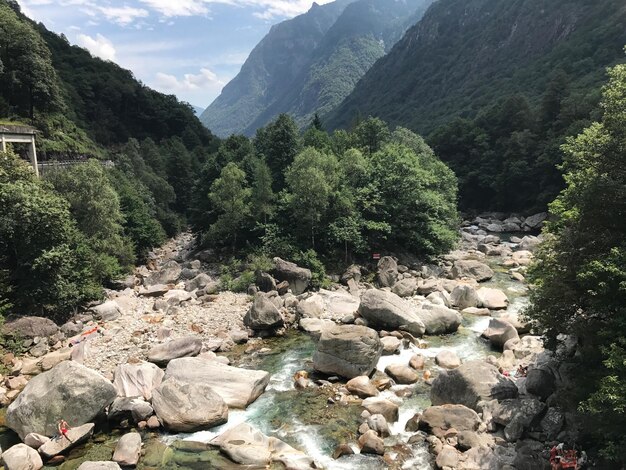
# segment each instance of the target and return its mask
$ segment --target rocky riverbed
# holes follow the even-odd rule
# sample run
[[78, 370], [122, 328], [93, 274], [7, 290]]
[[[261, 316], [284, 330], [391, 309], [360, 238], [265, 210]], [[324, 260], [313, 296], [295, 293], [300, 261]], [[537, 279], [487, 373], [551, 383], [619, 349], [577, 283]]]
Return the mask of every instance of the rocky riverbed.
[[[3, 459], [7, 470], [35, 469], [56, 464], [67, 470], [137, 466], [141, 469], [241, 468], [246, 465], [281, 468], [373, 469], [377, 468], [532, 469], [547, 467], [546, 451], [552, 441], [575, 439], [575, 422], [559, 410], [554, 391], [566, 382], [567, 370], [552, 358], [518, 315], [526, 303], [525, 271], [541, 239], [523, 232], [537, 230], [546, 216], [541, 214], [526, 219], [492, 214], [464, 223], [459, 248], [431, 265], [385, 256], [377, 263], [375, 283], [364, 283], [361, 266], [351, 266], [328, 291], [309, 292], [310, 271], [276, 258], [274, 271], [259, 274], [247, 295], [221, 291], [209, 252], [195, 252], [191, 235], [185, 233], [154, 253], [150, 262], [107, 294], [107, 301], [75, 316], [69, 323], [58, 326], [48, 320], [29, 317], [6, 323], [5, 333], [12, 332], [26, 353], [3, 357], [6, 372], [0, 392], [9, 430], [2, 435]], [[58, 420], [67, 420], [72, 436], [57, 437]], [[572, 346], [565, 337], [562, 347], [567, 355]], [[520, 365], [529, 370], [515, 378]]]

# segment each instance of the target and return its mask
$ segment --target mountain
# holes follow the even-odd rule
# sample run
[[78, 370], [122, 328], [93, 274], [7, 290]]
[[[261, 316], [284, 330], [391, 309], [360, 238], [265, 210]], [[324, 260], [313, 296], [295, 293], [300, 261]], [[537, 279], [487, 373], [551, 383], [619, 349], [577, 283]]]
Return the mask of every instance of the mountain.
[[402, 125], [422, 133], [428, 133], [454, 116], [475, 117], [479, 110], [505, 96], [520, 92], [535, 103], [545, 90], [553, 72], [562, 69], [571, 80], [571, 91], [596, 91], [605, 79], [605, 68], [623, 58], [623, 48], [626, 43], [626, 4], [621, 0], [440, 0], [432, 5], [421, 21], [410, 29], [388, 54], [373, 66], [339, 107], [327, 116], [328, 124], [333, 128], [347, 126], [357, 116], [375, 115], [393, 124]]
[[197, 106], [192, 105], [192, 108], [195, 114], [195, 115], [199, 117], [204, 112], [205, 108]]
[[339, 0], [322, 6], [314, 4], [309, 12], [275, 26], [251, 53], [238, 75], [225, 87], [221, 94], [201, 115], [202, 122], [217, 135], [226, 136], [235, 133], [252, 134], [281, 113], [290, 113], [301, 126], [308, 124], [315, 112], [325, 113], [337, 106], [352, 90], [355, 84], [374, 63], [387, 52], [409, 27], [420, 18], [432, 0]]
[[114, 63], [96, 58], [83, 48], [70, 45], [65, 36], [49, 32], [43, 24], [33, 22], [21, 13], [18, 4], [11, 0], [0, 0], [0, 119], [26, 121], [39, 129], [42, 153], [69, 155], [99, 155], [103, 148], [126, 143], [131, 138], [140, 139], [150, 138], [156, 142], [178, 136], [190, 150], [199, 145], [212, 146], [217, 140], [199, 121], [190, 105], [178, 101], [175, 96], [158, 93], [138, 81], [131, 72], [120, 67]]

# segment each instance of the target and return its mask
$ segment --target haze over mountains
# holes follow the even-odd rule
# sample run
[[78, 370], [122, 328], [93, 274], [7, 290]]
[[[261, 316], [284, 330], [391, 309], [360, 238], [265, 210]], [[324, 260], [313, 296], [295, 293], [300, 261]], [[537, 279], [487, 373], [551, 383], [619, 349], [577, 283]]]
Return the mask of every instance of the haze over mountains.
[[410, 26], [419, 20], [432, 0], [340, 0], [321, 6], [314, 4], [308, 13], [276, 25], [251, 53], [240, 72], [224, 89], [221, 94], [201, 115], [202, 122], [220, 137], [235, 133], [251, 134], [281, 113], [290, 113], [301, 126], [308, 124], [315, 112], [323, 114], [331, 111], [350, 93], [357, 82], [374, 63], [388, 51]]

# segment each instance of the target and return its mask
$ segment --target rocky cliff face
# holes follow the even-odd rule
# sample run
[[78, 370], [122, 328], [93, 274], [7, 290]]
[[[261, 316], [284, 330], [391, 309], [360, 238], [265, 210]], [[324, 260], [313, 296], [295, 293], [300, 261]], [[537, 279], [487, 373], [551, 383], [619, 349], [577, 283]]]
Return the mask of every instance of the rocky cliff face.
[[332, 127], [346, 126], [357, 114], [378, 116], [394, 124], [400, 124], [425, 133], [455, 115], [471, 116], [481, 107], [506, 94], [522, 92], [532, 97], [540, 96], [552, 71], [560, 67], [574, 79], [573, 86], [588, 87], [602, 82], [605, 67], [623, 57], [623, 46], [626, 41], [626, 33], [622, 26], [626, 20], [624, 3], [616, 0], [585, 1], [545, 0], [440, 0], [432, 5], [421, 21], [410, 29], [389, 54], [371, 68], [352, 93], [330, 117]]
[[275, 26], [253, 51], [239, 73], [224, 89], [221, 95], [204, 112], [201, 119], [205, 125], [222, 137], [238, 132], [250, 135], [281, 113], [291, 113], [301, 125], [307, 124], [315, 112], [326, 113], [339, 104], [351, 91], [362, 76], [402, 35], [407, 28], [419, 19], [432, 0], [340, 0], [323, 6], [314, 5], [310, 11], [303, 15]]

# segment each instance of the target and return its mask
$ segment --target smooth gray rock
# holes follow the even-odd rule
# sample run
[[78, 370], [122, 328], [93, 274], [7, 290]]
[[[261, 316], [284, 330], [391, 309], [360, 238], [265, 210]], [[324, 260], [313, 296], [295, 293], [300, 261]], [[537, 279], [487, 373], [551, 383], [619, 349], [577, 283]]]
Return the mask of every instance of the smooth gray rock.
[[364, 326], [352, 325], [337, 325], [323, 330], [315, 352], [313, 356], [313, 365], [316, 370], [331, 375], [337, 374], [350, 379], [362, 375], [369, 375], [374, 369], [382, 353], [383, 347], [377, 333], [373, 330]]
[[457, 279], [465, 278], [474, 279], [480, 282], [486, 281], [490, 279], [494, 276], [493, 270], [487, 265], [475, 260], [458, 260], [454, 262], [452, 270], [453, 277]]
[[402, 298], [407, 297], [411, 297], [416, 293], [418, 285], [417, 284], [417, 280], [411, 277], [409, 278], [403, 279], [395, 283], [392, 288], [392, 292]]
[[65, 361], [50, 370], [32, 378], [17, 398], [7, 409], [6, 420], [7, 426], [17, 432], [22, 439], [28, 434], [32, 432], [48, 436], [53, 436], [57, 434], [57, 424], [60, 419], [64, 419], [72, 426], [79, 426], [91, 421], [113, 402], [117, 394], [114, 385], [95, 371], [72, 361]]
[[504, 320], [493, 318], [490, 321], [488, 329], [484, 331], [482, 335], [486, 338], [495, 346], [503, 349], [506, 342], [512, 339], [519, 339], [518, 332], [514, 326]]
[[270, 330], [278, 328], [284, 325], [284, 320], [275, 304], [270, 300], [266, 294], [260, 292], [255, 295], [254, 300], [252, 305], [244, 317], [243, 321], [244, 325], [254, 330]]
[[385, 256], [380, 259], [377, 266], [378, 281], [381, 287], [391, 287], [397, 282], [398, 276], [398, 267], [397, 263], [395, 259], [389, 256]]
[[415, 309], [406, 301], [402, 299], [394, 293], [381, 290], [371, 289], [365, 291], [362, 296], [358, 312], [361, 317], [367, 320], [368, 324], [374, 328], [389, 330], [401, 330], [406, 331], [417, 337], [422, 336], [427, 329], [417, 314]]
[[122, 466], [136, 466], [140, 459], [142, 443], [141, 435], [136, 432], [130, 432], [121, 437], [116, 445], [112, 460]]
[[29, 316], [25, 316], [5, 323], [2, 327], [3, 334], [8, 335], [16, 335], [22, 338], [48, 337], [54, 335], [59, 331], [59, 327], [51, 320], [43, 317]]
[[202, 340], [198, 337], [189, 336], [187, 337], [179, 338], [156, 346], [149, 350], [147, 357], [149, 361], [159, 365], [167, 365], [171, 360], [186, 357], [195, 356], [199, 354], [202, 348]]
[[214, 280], [208, 275], [204, 273], [201, 273], [186, 283], [185, 287], [186, 291], [191, 292], [195, 290], [204, 288]]
[[299, 267], [295, 264], [277, 257], [273, 259], [275, 266], [273, 272], [275, 279], [280, 282], [285, 281], [289, 282], [289, 287], [294, 295], [301, 295], [308, 287], [311, 280], [311, 270]]
[[466, 362], [456, 369], [444, 371], [434, 380], [431, 390], [431, 401], [433, 405], [454, 404], [462, 404], [469, 408], [479, 411], [479, 402], [497, 399], [516, 398], [518, 394], [517, 386], [509, 379], [500, 374], [496, 367], [479, 360]]
[[546, 400], [556, 389], [556, 378], [553, 369], [547, 365], [543, 365], [529, 370], [527, 376], [525, 384], [527, 392], [537, 396], [544, 400]]
[[450, 295], [452, 305], [456, 307], [461, 310], [468, 308], [473, 308], [478, 307], [479, 303], [478, 295], [473, 287], [468, 285], [460, 284], [454, 288]]
[[2, 454], [2, 458], [5, 470], [38, 470], [43, 468], [43, 462], [38, 452], [25, 444], [18, 444], [11, 447]]
[[174, 378], [180, 381], [205, 385], [211, 387], [226, 403], [230, 408], [245, 408], [262, 394], [269, 383], [270, 375], [267, 371], [236, 368], [213, 361], [208, 361], [201, 358], [180, 358], [170, 362], [166, 370], [165, 379]]
[[109, 421], [115, 423], [119, 423], [130, 418], [136, 423], [147, 420], [154, 412], [154, 411], [151, 405], [141, 397], [117, 397], [110, 407], [108, 415]]
[[86, 461], [79, 466], [77, 470], [122, 470], [118, 463], [113, 462], [97, 461]]
[[438, 335], [456, 332], [461, 324], [462, 320], [462, 316], [455, 310], [450, 309], [444, 306], [425, 303], [420, 310], [417, 311], [417, 315], [420, 320], [425, 326], [425, 333], [429, 335]]
[[159, 420], [165, 429], [174, 432], [193, 432], [213, 427], [228, 422], [228, 407], [222, 398], [210, 387], [203, 383], [196, 383], [182, 382], [174, 378], [167, 378], [154, 392], [152, 404]]
[[476, 293], [478, 297], [479, 301], [479, 307], [487, 308], [491, 310], [499, 310], [506, 309], [509, 304], [509, 299], [503, 291], [499, 289], [481, 287]]
[[118, 318], [121, 314], [121, 310], [117, 302], [113, 300], [109, 300], [99, 305], [91, 308], [91, 309], [96, 319], [106, 321], [112, 321]]
[[182, 269], [180, 265], [175, 260], [169, 260], [161, 266], [159, 270], [152, 273], [144, 279], [144, 285], [147, 287], [159, 285], [175, 284], [181, 275]]
[[129, 363], [120, 365], [115, 369], [113, 382], [119, 397], [142, 397], [149, 401], [152, 396], [152, 390], [160, 385], [163, 379], [164, 373], [159, 367], [152, 363], [148, 362], [142, 362], [138, 364], [133, 364]]
[[426, 432], [434, 435], [442, 439], [448, 429], [455, 428], [458, 432], [467, 431], [477, 431], [482, 421], [479, 415], [473, 410], [463, 405], [447, 404], [440, 406], [433, 406], [426, 408], [420, 417], [419, 422], [419, 429]]

